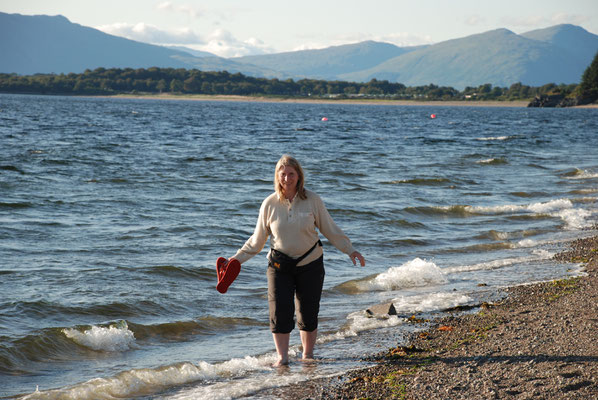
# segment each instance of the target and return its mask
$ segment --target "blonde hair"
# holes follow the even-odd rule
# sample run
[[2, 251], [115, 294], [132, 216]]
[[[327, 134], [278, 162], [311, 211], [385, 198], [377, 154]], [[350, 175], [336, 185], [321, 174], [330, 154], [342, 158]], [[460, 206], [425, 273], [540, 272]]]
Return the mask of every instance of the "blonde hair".
[[293, 157], [285, 153], [279, 160], [276, 165], [274, 177], [274, 188], [280, 199], [283, 199], [284, 197], [283, 189], [279, 181], [278, 173], [283, 168], [288, 166], [294, 168], [298, 176], [297, 187], [297, 194], [301, 200], [305, 200], [307, 197], [304, 186], [305, 176], [302, 168], [299, 162]]

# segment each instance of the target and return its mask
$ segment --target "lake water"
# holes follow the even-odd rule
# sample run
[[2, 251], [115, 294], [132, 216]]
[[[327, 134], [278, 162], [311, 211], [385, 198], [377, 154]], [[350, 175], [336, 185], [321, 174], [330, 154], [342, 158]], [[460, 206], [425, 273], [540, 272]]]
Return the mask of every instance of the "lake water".
[[[574, 238], [591, 234], [598, 214], [598, 109], [418, 106], [179, 101], [0, 95], [0, 396], [39, 399], [109, 399], [118, 398], [183, 399], [268, 398], [262, 390], [367, 365], [359, 358], [401, 343], [417, 327], [407, 322], [405, 316], [433, 317], [449, 307], [477, 304], [494, 296], [498, 288], [579, 274], [578, 267], [554, 262], [552, 256]], [[224, 296], [216, 291], [215, 259], [232, 255], [253, 232], [261, 200], [271, 193], [274, 164], [283, 153], [293, 154], [304, 164], [308, 188], [321, 195], [334, 219], [369, 262], [365, 268], [356, 267], [324, 239], [326, 273], [315, 365], [300, 363], [298, 330], [292, 333], [291, 365], [286, 369], [271, 369], [275, 354], [268, 324], [265, 251], [243, 265], [241, 274]], [[386, 318], [367, 318], [365, 310], [372, 305], [392, 301], [399, 315]]]

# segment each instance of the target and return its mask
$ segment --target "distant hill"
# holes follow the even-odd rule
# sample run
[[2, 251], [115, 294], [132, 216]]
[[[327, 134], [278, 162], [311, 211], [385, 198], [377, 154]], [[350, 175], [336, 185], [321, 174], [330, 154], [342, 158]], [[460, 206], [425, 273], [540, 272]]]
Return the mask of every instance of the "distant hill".
[[165, 47], [174, 50], [187, 53], [195, 57], [219, 57], [214, 54], [207, 52], [193, 49], [183, 46], [179, 46], [172, 45], [168, 46], [163, 46]]
[[[584, 70], [589, 64], [598, 49], [598, 37], [580, 28], [572, 32], [567, 25], [552, 28], [553, 35], [540, 31], [526, 35], [518, 35], [506, 29], [500, 29], [459, 39], [449, 40], [401, 55], [367, 70], [341, 75], [341, 79], [360, 81], [367, 81], [374, 78], [403, 83], [408, 86], [426, 85], [431, 83], [444, 85], [462, 89], [467, 86], [475, 87], [489, 82], [495, 86], [507, 87], [514, 83], [520, 82], [527, 85], [540, 86], [549, 83], [578, 83]], [[550, 41], [549, 37], [561, 38], [561, 31], [569, 31], [567, 39], [559, 41], [558, 45]], [[575, 48], [577, 42], [582, 42], [584, 46], [578, 46], [576, 51], [568, 51], [566, 43]], [[546, 40], [532, 39], [536, 36]]]
[[401, 48], [391, 44], [371, 41], [366, 41], [360, 43], [329, 47], [324, 49], [295, 51], [275, 54], [239, 57], [232, 59], [243, 63], [248, 63], [273, 70], [281, 71], [293, 76], [332, 80], [338, 79], [340, 75], [352, 73], [374, 67], [387, 60], [412, 51], [417, 48]]
[[242, 63], [238, 63], [206, 53], [209, 57], [195, 57], [186, 50], [184, 51], [139, 42], [107, 34], [98, 30], [73, 23], [63, 16], [48, 16], [42, 15], [30, 16], [0, 13], [0, 72], [27, 75], [38, 73], [79, 73], [88, 69], [92, 70], [99, 67], [110, 68], [134, 68], [165, 67], [190, 69], [195, 68], [210, 71], [226, 70], [232, 73], [241, 72], [245, 74], [255, 74], [259, 76], [285, 76], [275, 72]]
[[178, 55], [187, 55], [185, 53], [109, 35], [97, 30], [72, 23], [63, 16], [28, 16], [0, 13], [0, 72], [15, 72], [20, 74], [78, 72], [99, 67], [126, 67], [137, 68], [161, 64], [169, 67], [184, 68], [188, 65], [172, 57]]
[[228, 59], [182, 47], [170, 48], [143, 43], [107, 34], [95, 29], [72, 23], [63, 16], [29, 16], [0, 13], [0, 72], [26, 75], [38, 73], [77, 73], [96, 68], [147, 68], [151, 67], [197, 69], [205, 71], [225, 71], [256, 77], [287, 79], [299, 79], [303, 78], [365, 82], [375, 79], [402, 83], [408, 86], [428, 85], [451, 86], [460, 90], [468, 86], [476, 87], [488, 83], [494, 86], [508, 87], [517, 82], [532, 86], [541, 86], [548, 83], [577, 83], [598, 50], [598, 36], [574, 25], [559, 25], [518, 35], [506, 29], [500, 29], [425, 46], [401, 48], [391, 44], [370, 41], [320, 49], [241, 57]]

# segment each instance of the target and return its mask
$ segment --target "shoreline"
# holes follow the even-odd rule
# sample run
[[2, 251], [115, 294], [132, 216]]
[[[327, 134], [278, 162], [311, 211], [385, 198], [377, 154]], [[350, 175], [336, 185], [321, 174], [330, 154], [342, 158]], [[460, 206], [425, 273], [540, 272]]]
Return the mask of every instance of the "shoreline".
[[[365, 105], [392, 106], [409, 106], [420, 107], [424, 106], [455, 107], [499, 107], [526, 108], [531, 101], [516, 100], [510, 101], [488, 100], [430, 100], [426, 101], [418, 100], [363, 99], [331, 99], [291, 97], [287, 98], [283, 97], [268, 97], [236, 95], [200, 95], [188, 94], [184, 95], [162, 94], [143, 94], [139, 95], [127, 94], [117, 94], [119, 95], [101, 96], [81, 96], [85, 97], [115, 98], [132, 99], [165, 100], [192, 101], [211, 101], [234, 102], [267, 103], [312, 104], [342, 104]], [[598, 109], [598, 103], [580, 106], [566, 107], [573, 109], [581, 108], [590, 109]]]
[[343, 104], [397, 106], [439, 106], [443, 107], [450, 106], [475, 107], [527, 107], [528, 101], [432, 101], [404, 100], [370, 99], [325, 99], [269, 97], [230, 95], [174, 95], [170, 94], [144, 95], [120, 94], [111, 96], [92, 96], [103, 98], [141, 99], [156, 100], [202, 101], [246, 102], [255, 103], [278, 103], [301, 104]]
[[449, 314], [431, 322], [429, 328], [416, 333], [407, 341], [408, 345], [389, 349], [373, 357], [377, 364], [372, 367], [353, 370], [336, 377], [319, 379], [267, 391], [279, 399], [471, 399], [475, 398], [492, 399], [512, 398], [575, 399], [598, 398], [598, 236], [574, 240], [567, 249], [554, 256], [558, 262], [582, 264], [585, 272], [580, 276], [539, 283], [527, 284], [503, 289], [507, 296], [496, 303], [483, 303], [477, 312]]

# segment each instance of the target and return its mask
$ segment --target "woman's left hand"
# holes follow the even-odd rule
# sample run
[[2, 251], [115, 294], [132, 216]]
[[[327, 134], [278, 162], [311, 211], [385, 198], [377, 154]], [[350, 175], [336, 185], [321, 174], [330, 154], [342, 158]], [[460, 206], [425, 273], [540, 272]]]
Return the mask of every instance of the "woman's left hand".
[[365, 259], [358, 251], [354, 251], [354, 252], [350, 254], [351, 261], [352, 261], [354, 265], [358, 265], [356, 264], [356, 260], [359, 260], [361, 266], [364, 267], [365, 267], [366, 263]]

